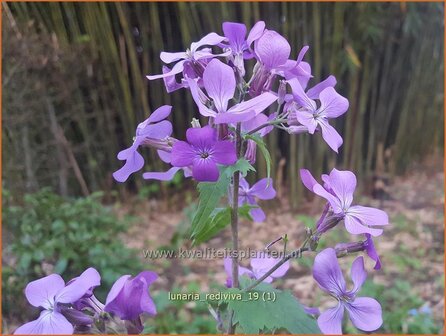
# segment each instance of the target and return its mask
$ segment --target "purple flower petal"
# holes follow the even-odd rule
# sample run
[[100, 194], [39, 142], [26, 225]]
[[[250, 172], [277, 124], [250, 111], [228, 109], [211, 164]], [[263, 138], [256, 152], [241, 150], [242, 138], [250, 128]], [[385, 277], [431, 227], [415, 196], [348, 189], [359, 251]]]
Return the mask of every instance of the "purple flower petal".
[[168, 170], [169, 171], [163, 172], [147, 172], [143, 174], [143, 178], [148, 180], [152, 179], [155, 180], [164, 181], [168, 181], [172, 180], [175, 175], [181, 168], [177, 167], [173, 167]]
[[217, 59], [213, 59], [207, 66], [203, 74], [203, 82], [207, 93], [213, 100], [217, 111], [221, 113], [225, 112], [227, 109], [228, 102], [234, 95], [236, 85], [234, 72], [232, 68]]
[[218, 180], [219, 176], [219, 171], [216, 162], [213, 160], [208, 158], [206, 159], [196, 159], [192, 168], [192, 174], [194, 179], [201, 182], [214, 182]]
[[109, 292], [106, 299], [106, 306], [113, 301], [114, 301], [119, 294], [123, 288], [126, 282], [130, 277], [131, 279], [131, 275], [123, 275], [116, 281], [115, 282]]
[[[224, 267], [227, 277], [226, 286], [229, 288], [233, 287], [232, 286], [232, 258], [228, 257], [224, 258]], [[239, 266], [238, 270], [239, 276], [246, 275], [251, 278], [255, 276], [254, 275], [252, 271], [247, 268], [240, 266]]]
[[246, 25], [244, 24], [232, 22], [224, 22], [222, 26], [223, 31], [225, 36], [229, 41], [230, 46], [235, 53], [242, 52], [245, 43], [246, 31], [247, 33]]
[[296, 111], [295, 115], [299, 123], [300, 123], [307, 128], [310, 134], [314, 134], [315, 131], [317, 127], [318, 123], [314, 117], [314, 115], [311, 111], [305, 110], [299, 110], [297, 111]]
[[365, 226], [356, 218], [347, 214], [344, 219], [345, 226], [347, 231], [350, 233], [355, 235], [368, 233], [372, 235], [373, 236], [378, 236], [382, 234], [383, 230], [381, 229], [376, 229]]
[[365, 271], [364, 264], [364, 259], [361, 255], [353, 261], [351, 269], [351, 278], [353, 282], [354, 286], [354, 287], [351, 292], [351, 293], [356, 294], [360, 289], [365, 281], [367, 277], [367, 272]]
[[167, 152], [163, 150], [157, 150], [157, 153], [162, 161], [166, 163], [170, 163], [171, 161], [171, 152]]
[[205, 36], [197, 42], [193, 42], [191, 45], [191, 49], [192, 53], [196, 53], [197, 49], [203, 46], [210, 45], [216, 45], [220, 43], [226, 39], [226, 38], [217, 34], [213, 32], [211, 32]]
[[321, 82], [317, 84], [311, 88], [306, 92], [307, 96], [311, 99], [319, 99], [319, 96], [321, 92], [325, 89], [329, 87], [333, 87], [335, 86], [337, 82], [335, 77], [331, 75], [330, 76]]
[[188, 143], [184, 141], [176, 141], [172, 147], [171, 158], [171, 162], [172, 166], [177, 167], [184, 167], [192, 165], [194, 159], [197, 155], [193, 147]]
[[245, 111], [238, 113], [230, 113], [226, 112], [224, 113], [220, 113], [215, 116], [214, 123], [217, 124], [231, 124], [239, 122], [244, 122], [249, 120], [255, 117], [256, 114], [254, 110], [247, 110], [249, 111]]
[[353, 195], [356, 188], [357, 182], [355, 174], [350, 171], [341, 171], [334, 168], [330, 173], [329, 177], [329, 181], [330, 187], [335, 194], [339, 199], [341, 201], [341, 205], [343, 209], [349, 208], [353, 200]]
[[156, 314], [156, 309], [154, 304], [149, 295], [148, 288], [152, 282], [156, 280], [157, 276], [154, 272], [145, 271], [138, 274], [134, 279], [127, 275], [120, 278], [116, 281], [107, 297], [106, 304], [104, 310], [114, 314], [123, 320], [133, 320], [137, 318], [144, 312], [148, 313], [152, 315]]
[[253, 42], [257, 40], [262, 36], [265, 29], [265, 22], [263, 21], [258, 21], [251, 29], [246, 40], [247, 42], [248, 47], [250, 47]]
[[[256, 258], [252, 258], [250, 262], [251, 266], [256, 277], [258, 279], [268, 272], [271, 268], [277, 264], [282, 258], [277, 258], [266, 256]], [[288, 272], [290, 265], [289, 261], [287, 261], [271, 274], [271, 277], [275, 278], [279, 278], [284, 276]]]
[[176, 63], [169, 72], [166, 72], [162, 74], [156, 75], [147, 75], [146, 78], [150, 80], [153, 80], [163, 78], [167, 78], [173, 76], [182, 72], [184, 68], [185, 60], [183, 60]]
[[331, 149], [337, 153], [339, 148], [343, 143], [343, 139], [342, 138], [336, 130], [336, 129], [329, 125], [327, 121], [325, 120], [320, 120], [319, 123], [322, 132], [322, 136]]
[[29, 303], [35, 307], [42, 307], [46, 309], [50, 309], [54, 301], [54, 297], [60, 290], [64, 288], [65, 283], [61, 276], [57, 274], [52, 274], [37, 280], [32, 281], [26, 286], [25, 291], [25, 295]]
[[217, 113], [214, 111], [206, 107], [204, 101], [207, 99], [204, 94], [198, 86], [197, 81], [193, 79], [189, 78], [186, 78], [192, 97], [197, 105], [199, 109], [200, 114], [201, 114], [206, 117], [215, 117]]
[[311, 315], [320, 315], [320, 312], [319, 308], [315, 307], [313, 307], [303, 306], [304, 311], [308, 314]]
[[319, 184], [314, 178], [311, 173], [308, 169], [300, 169], [300, 174], [301, 180], [305, 187], [309, 190], [313, 192], [315, 191], [313, 189], [315, 185]]
[[272, 199], [276, 196], [276, 192], [274, 188], [273, 187], [273, 182], [272, 178], [263, 178], [257, 182], [252, 186], [250, 190], [250, 194], [260, 199], [264, 200], [268, 200]]
[[384, 211], [375, 208], [356, 205], [357, 206], [351, 206], [348, 211], [349, 215], [354, 217], [358, 220], [365, 225], [372, 226], [381, 226], [388, 225], [389, 221], [388, 216]]
[[287, 61], [289, 57], [291, 52], [291, 48], [287, 40], [282, 36], [276, 32], [271, 30], [265, 30], [262, 36], [256, 41], [255, 46], [255, 51], [260, 60], [268, 71], [282, 65]]
[[147, 120], [150, 123], [155, 123], [165, 119], [170, 115], [172, 108], [172, 106], [168, 105], [163, 105], [155, 110], [149, 117]]
[[376, 330], [381, 326], [383, 322], [382, 317], [382, 310], [381, 306], [378, 301], [372, 298], [366, 297], [357, 297], [354, 301], [350, 303], [346, 303], [345, 306], [349, 314], [351, 320], [354, 326], [361, 330], [369, 332]]
[[315, 258], [313, 268], [313, 276], [316, 281], [321, 288], [327, 292], [338, 296], [342, 296], [346, 291], [346, 285], [345, 280], [336, 257], [336, 251], [332, 248], [327, 248], [319, 253]]
[[374, 269], [377, 270], [381, 269], [381, 264], [379, 256], [375, 248], [373, 240], [370, 234], [365, 234], [366, 238], [366, 242], [365, 249], [367, 254], [371, 259], [375, 261], [375, 264]]
[[64, 335], [69, 334], [73, 334], [74, 329], [70, 322], [61, 314], [56, 311], [43, 310], [38, 319], [25, 324], [15, 330], [14, 334], [21, 335], [47, 334]]
[[126, 160], [125, 164], [120, 169], [113, 173], [113, 176], [117, 182], [125, 182], [131, 174], [141, 169], [144, 165], [144, 159], [140, 153], [137, 150], [142, 139], [141, 138], [137, 138], [132, 146], [126, 149], [119, 152], [117, 156], [119, 160]]
[[232, 165], [236, 163], [237, 159], [236, 151], [235, 150], [235, 146], [233, 142], [226, 140], [224, 141], [220, 141], [216, 142], [214, 146], [213, 145], [212, 156], [213, 160], [217, 163], [225, 165]]
[[232, 120], [238, 115], [248, 115], [249, 117], [245, 117], [237, 121], [246, 121], [254, 117], [263, 111], [273, 103], [277, 100], [277, 96], [269, 92], [266, 92], [262, 94], [247, 101], [245, 101], [230, 108], [226, 113], [222, 113], [218, 114], [215, 120], [216, 123], [220, 123], [233, 122]]
[[217, 141], [217, 130], [209, 126], [206, 126], [201, 128], [189, 128], [186, 132], [186, 137], [188, 142], [193, 145], [199, 148], [212, 147]]
[[320, 94], [321, 107], [320, 105], [319, 111], [329, 118], [334, 118], [338, 117], [346, 112], [349, 106], [348, 100], [336, 92], [333, 87], [326, 87]]
[[172, 134], [172, 125], [170, 121], [164, 120], [159, 122], [155, 124], [146, 124], [150, 118], [139, 124], [137, 128], [136, 133], [137, 137], [157, 139], [164, 139]]
[[291, 86], [292, 92], [294, 98], [301, 106], [306, 108], [310, 112], [314, 113], [312, 112], [316, 111], [317, 106], [315, 102], [311, 99], [308, 96], [304, 91], [304, 89], [296, 78], [291, 78], [293, 79], [288, 80], [289, 85]]
[[85, 271], [77, 278], [61, 290], [59, 291], [55, 297], [55, 301], [59, 303], [73, 303], [81, 298], [88, 291], [93, 287], [96, 287], [100, 285], [100, 276], [98, 272], [93, 268], [89, 268]]
[[[261, 222], [265, 221], [266, 217], [266, 215], [263, 210], [259, 207], [257, 207], [252, 209], [251, 209], [249, 213], [252, 218], [254, 222]], [[255, 205], [259, 206], [256, 204], [255, 204]], [[252, 205], [254, 205], [253, 203]]]
[[335, 335], [342, 335], [342, 323], [344, 312], [344, 308], [343, 304], [339, 303], [336, 307], [330, 308], [325, 311], [319, 316], [317, 320], [319, 328], [324, 334]]
[[167, 64], [181, 60], [185, 59], [188, 57], [186, 53], [184, 52], [161, 52], [160, 54], [160, 58], [163, 62]]

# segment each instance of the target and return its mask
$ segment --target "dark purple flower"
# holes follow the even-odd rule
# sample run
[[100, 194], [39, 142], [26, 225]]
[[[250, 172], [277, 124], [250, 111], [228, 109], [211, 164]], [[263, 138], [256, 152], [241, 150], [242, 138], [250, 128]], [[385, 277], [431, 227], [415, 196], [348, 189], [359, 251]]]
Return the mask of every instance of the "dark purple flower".
[[183, 141], [176, 141], [172, 148], [172, 157], [171, 164], [175, 167], [192, 167], [192, 175], [196, 181], [206, 181], [213, 182], [218, 180], [219, 172], [217, 164], [228, 165], [232, 165], [236, 163], [237, 159], [234, 142], [226, 140], [221, 141], [217, 140], [217, 130], [209, 126], [201, 128], [189, 128], [186, 133], [187, 142]]
[[[206, 67], [203, 74], [203, 83], [207, 96], [203, 93], [194, 79], [188, 79], [188, 81], [192, 96], [198, 107], [200, 112], [204, 116], [214, 118], [215, 123], [232, 123], [246, 121], [253, 118], [264, 110], [277, 100], [277, 96], [269, 92], [266, 92], [257, 97], [240, 103], [228, 108], [228, 101], [234, 97], [236, 86], [236, 82], [234, 72], [231, 67], [216, 59], [212, 59]], [[212, 98], [213, 109], [209, 108], [205, 103], [210, 101]]]
[[122, 320], [127, 320], [131, 321], [139, 319], [140, 315], [147, 312], [150, 315], [156, 315], [156, 308], [154, 303], [149, 294], [149, 287], [157, 278], [157, 274], [149, 271], [143, 271], [133, 278], [129, 275], [122, 276], [115, 282], [106, 298], [105, 311], [116, 315]]
[[[251, 258], [250, 264], [251, 266], [251, 270], [245, 267], [239, 266], [239, 276], [246, 275], [251, 278], [255, 279], [259, 279], [263, 276], [274, 266], [282, 259], [280, 258], [276, 258], [264, 255], [255, 258]], [[276, 270], [262, 282], [271, 283], [275, 279], [283, 277], [288, 271], [291, 263], [287, 261]], [[227, 281], [226, 283], [227, 287], [232, 287], [232, 258], [224, 258], [224, 265], [225, 271], [227, 275]]]
[[29, 303], [33, 306], [43, 309], [38, 319], [27, 323], [16, 329], [15, 334], [72, 334], [74, 330], [73, 326], [64, 315], [63, 308], [68, 304], [73, 304], [81, 298], [93, 287], [99, 286], [100, 282], [100, 275], [94, 268], [90, 268], [85, 271], [77, 278], [69, 284], [65, 285], [65, 283], [61, 276], [57, 274], [53, 274], [31, 282], [25, 287], [25, 295]]
[[[337, 132], [328, 122], [329, 119], [336, 118], [340, 116], [346, 112], [349, 106], [348, 100], [337, 93], [334, 88], [327, 85], [331, 83], [323, 83], [328, 86], [321, 91], [317, 98], [320, 102], [320, 106], [305, 93], [301, 85], [297, 79], [292, 79], [288, 81], [292, 89], [294, 100], [297, 104], [295, 108], [294, 115], [298, 122], [307, 128], [309, 133], [312, 134], [318, 129], [322, 132], [322, 136], [328, 145], [329, 145], [336, 153], [343, 142], [342, 138]], [[319, 90], [323, 86], [319, 86], [315, 90]], [[313, 91], [312, 94], [316, 95]]]
[[323, 312], [318, 318], [318, 326], [324, 334], [342, 334], [342, 323], [344, 312], [346, 310], [354, 326], [361, 330], [368, 332], [378, 329], [383, 323], [381, 305], [375, 299], [367, 297], [356, 297], [356, 295], [361, 288], [367, 277], [367, 274], [364, 268], [364, 261], [362, 256], [356, 258], [351, 267], [351, 276], [354, 286], [352, 290], [347, 290], [346, 283], [337, 259], [335, 250], [331, 248], [327, 248], [319, 253], [315, 259], [313, 269], [313, 276], [321, 289], [332, 296], [337, 299], [338, 303], [336, 307], [330, 308]]
[[161, 52], [160, 57], [164, 63], [168, 64], [176, 62], [170, 71], [163, 71], [163, 74], [157, 75], [151, 75], [145, 76], [150, 80], [162, 78], [171, 78], [185, 70], [189, 76], [196, 77], [202, 72], [204, 63], [201, 61], [220, 56], [224, 57], [230, 55], [230, 51], [218, 55], [212, 54], [212, 50], [209, 48], [202, 48], [205, 46], [212, 46], [217, 45], [224, 41], [225, 37], [219, 35], [213, 32], [211, 32], [202, 38], [200, 41], [192, 43], [189, 49], [184, 52]]
[[251, 188], [246, 180], [243, 176], [240, 180], [239, 195], [239, 206], [246, 204], [257, 206], [257, 207], [250, 210], [250, 214], [255, 222], [261, 222], [265, 220], [266, 216], [263, 210], [258, 206], [256, 202], [256, 198], [263, 200], [268, 200], [272, 199], [276, 196], [276, 192], [273, 186], [273, 182], [271, 178], [264, 178], [255, 183]]
[[373, 226], [383, 226], [388, 224], [388, 215], [383, 211], [375, 208], [356, 205], [352, 205], [354, 192], [357, 184], [356, 177], [351, 171], [340, 171], [336, 169], [332, 170], [329, 175], [323, 175], [324, 187], [317, 182], [308, 170], [301, 168], [300, 173], [303, 184], [311, 191], [327, 200], [333, 213], [342, 215], [344, 220], [345, 226], [348, 232], [352, 234], [359, 234], [368, 233], [374, 236], [378, 236], [382, 234], [382, 229], [373, 228]]
[[143, 145], [150, 146], [158, 149], [158, 153], [161, 158], [165, 157], [165, 152], [170, 150], [169, 137], [172, 133], [172, 125], [169, 121], [165, 120], [171, 112], [172, 107], [168, 105], [164, 105], [155, 110], [147, 119], [139, 124], [136, 130], [136, 134], [132, 146], [119, 152], [117, 156], [119, 160], [125, 160], [125, 165], [113, 174], [116, 181], [125, 182], [131, 174], [143, 168], [144, 164], [144, 159], [138, 151], [139, 146]]

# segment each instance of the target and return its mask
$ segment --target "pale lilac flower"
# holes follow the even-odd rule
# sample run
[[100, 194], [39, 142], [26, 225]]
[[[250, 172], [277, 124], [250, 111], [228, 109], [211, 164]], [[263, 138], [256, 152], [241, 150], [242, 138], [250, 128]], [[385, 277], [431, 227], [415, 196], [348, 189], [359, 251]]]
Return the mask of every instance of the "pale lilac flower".
[[[324, 81], [320, 86], [314, 88], [314, 91], [319, 91], [324, 85], [328, 86], [319, 93], [317, 98], [320, 102], [320, 106], [317, 105], [316, 101], [309, 97], [304, 91], [297, 79], [290, 79], [288, 82], [291, 86], [294, 99], [297, 105], [294, 115], [298, 122], [307, 128], [309, 133], [313, 135], [316, 130], [322, 131], [322, 136], [328, 145], [337, 153], [343, 142], [342, 138], [338, 133], [328, 122], [329, 119], [336, 118], [340, 116], [346, 112], [349, 106], [348, 100], [337, 93], [333, 87], [328, 83]], [[312, 92], [312, 96], [317, 96]]]
[[[259, 279], [263, 276], [274, 266], [282, 259], [280, 258], [276, 258], [264, 255], [255, 258], [251, 258], [250, 262], [251, 270], [245, 267], [239, 266], [239, 276], [245, 275], [253, 279]], [[275, 279], [283, 277], [288, 271], [291, 263], [287, 261], [282, 265], [269, 276], [262, 281], [270, 284]], [[224, 266], [227, 277], [226, 286], [230, 288], [232, 285], [232, 258], [224, 258]]]
[[[73, 325], [68, 320], [71, 316], [70, 311], [65, 311], [68, 309], [67, 305], [74, 303], [84, 296], [93, 287], [100, 286], [100, 274], [93, 268], [89, 268], [73, 281], [66, 285], [61, 276], [57, 274], [52, 274], [43, 278], [30, 282], [25, 289], [25, 295], [29, 303], [33, 306], [43, 309], [38, 319], [27, 323], [16, 329], [15, 334], [72, 334], [74, 330]], [[91, 321], [86, 318], [86, 322]]]
[[[225, 123], [232, 123], [246, 121], [253, 118], [264, 110], [277, 100], [277, 96], [270, 92], [266, 92], [257, 97], [237, 104], [228, 109], [228, 101], [234, 97], [236, 86], [236, 82], [234, 72], [231, 67], [216, 59], [212, 59], [207, 66], [203, 74], [203, 84], [207, 94], [206, 96], [199, 87], [196, 80], [189, 78], [187, 79], [193, 98], [197, 105], [202, 116], [213, 117], [216, 124]], [[205, 103], [213, 103], [214, 109], [209, 108]]]
[[228, 165], [232, 165], [236, 163], [237, 159], [234, 142], [226, 140], [221, 141], [217, 140], [217, 130], [209, 126], [201, 128], [189, 128], [186, 132], [187, 142], [183, 141], [179, 141], [175, 142], [172, 148], [172, 155], [171, 164], [175, 167], [191, 167], [194, 179], [198, 181], [206, 181], [213, 182], [218, 180], [219, 172], [217, 164]]
[[271, 178], [264, 178], [258, 181], [251, 187], [249, 185], [245, 178], [241, 177], [240, 181], [239, 194], [239, 206], [246, 204], [257, 206], [256, 208], [251, 209], [249, 213], [255, 222], [261, 222], [265, 220], [266, 216], [264, 212], [257, 204], [256, 199], [267, 200], [273, 199], [276, 195], [276, 191], [273, 187], [273, 182]]
[[374, 269], [377, 270], [381, 269], [381, 264], [379, 256], [375, 248], [374, 243], [372, 239], [370, 234], [365, 234], [366, 240], [362, 241], [345, 243], [338, 243], [334, 247], [338, 257], [341, 257], [351, 253], [365, 251], [370, 258], [375, 262]]
[[117, 316], [122, 320], [126, 320], [131, 321], [139, 319], [140, 315], [147, 312], [151, 316], [156, 315], [156, 307], [149, 293], [149, 287], [157, 278], [157, 274], [149, 271], [143, 271], [135, 277], [131, 277], [131, 275], [123, 275], [115, 282], [107, 296], [104, 310]]
[[171, 144], [169, 142], [173, 140], [169, 138], [172, 133], [172, 124], [167, 120], [165, 120], [171, 112], [172, 107], [168, 105], [164, 105], [155, 110], [148, 118], [137, 126], [136, 133], [133, 144], [128, 148], [119, 152], [117, 156], [119, 160], [126, 160], [125, 164], [117, 171], [113, 173], [113, 177], [120, 182], [125, 182], [131, 174], [143, 168], [144, 164], [144, 159], [138, 151], [139, 146], [143, 145], [155, 147], [162, 159], [164, 154], [163, 152], [170, 151]]
[[324, 187], [318, 183], [307, 169], [301, 169], [300, 174], [303, 184], [311, 191], [327, 200], [330, 205], [330, 209], [335, 214], [343, 215], [345, 226], [348, 232], [352, 234], [359, 234], [368, 233], [374, 236], [378, 236], [382, 234], [382, 229], [373, 228], [373, 226], [383, 226], [388, 224], [388, 217], [386, 213], [379, 209], [357, 205], [352, 205], [354, 192], [357, 184], [356, 177], [351, 171], [340, 171], [336, 169], [332, 170], [329, 175], [324, 174], [322, 178], [324, 182]]
[[313, 267], [313, 276], [321, 289], [338, 300], [337, 307], [330, 308], [325, 311], [319, 316], [317, 321], [319, 327], [324, 334], [342, 334], [342, 323], [345, 310], [346, 310], [354, 326], [359, 329], [368, 332], [378, 329], [383, 323], [381, 305], [375, 299], [367, 297], [356, 297], [356, 295], [361, 288], [367, 277], [367, 274], [364, 268], [364, 261], [362, 256], [356, 258], [351, 267], [351, 277], [354, 286], [351, 290], [347, 290], [346, 283], [337, 259], [335, 250], [331, 248], [327, 248], [319, 253], [315, 259]]
[[202, 48], [205, 46], [214, 46], [219, 44], [225, 40], [225, 37], [224, 37], [212, 32], [203, 37], [200, 41], [192, 43], [189, 49], [184, 52], [161, 52], [160, 57], [164, 63], [168, 64], [176, 62], [170, 71], [163, 71], [163, 74], [157, 75], [151, 75], [145, 76], [150, 80], [172, 77], [186, 70], [187, 75], [194, 78], [201, 75], [203, 68], [203, 61], [216, 57], [222, 57], [230, 55], [230, 51], [215, 55], [210, 48]]
[[304, 86], [311, 77], [311, 68], [308, 63], [302, 61], [305, 54], [308, 49], [306, 45], [299, 53], [296, 61], [289, 59], [291, 48], [287, 40], [275, 31], [265, 29], [261, 37], [256, 40], [254, 44], [254, 50], [258, 63], [255, 65], [253, 78], [250, 81], [250, 95], [254, 97], [270, 89], [275, 76], [279, 75], [287, 79], [294, 78], [301, 81]]
[[251, 30], [247, 38], [246, 37], [247, 30], [245, 24], [232, 22], [224, 22], [222, 26], [223, 31], [226, 38], [228, 42], [228, 46], [231, 51], [231, 60], [242, 78], [245, 74], [244, 59], [249, 59], [254, 56], [251, 49], [251, 44], [256, 40], [262, 36], [265, 27], [265, 23], [262, 21], [258, 21]]

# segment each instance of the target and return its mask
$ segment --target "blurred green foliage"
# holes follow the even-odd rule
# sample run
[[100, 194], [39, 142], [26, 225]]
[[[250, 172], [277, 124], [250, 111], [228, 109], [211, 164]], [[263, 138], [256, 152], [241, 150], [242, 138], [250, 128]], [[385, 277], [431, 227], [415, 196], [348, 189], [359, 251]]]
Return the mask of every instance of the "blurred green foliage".
[[119, 237], [126, 231], [130, 218], [118, 219], [111, 208], [101, 204], [102, 193], [97, 193], [85, 198], [67, 200], [55, 194], [48, 189], [43, 189], [37, 193], [26, 195], [22, 206], [9, 205], [10, 196], [8, 192], [3, 191], [3, 225], [6, 244], [3, 253], [4, 257], [3, 270], [3, 291], [2, 302], [4, 315], [16, 318], [23, 313], [23, 309], [27, 304], [23, 294], [23, 290], [28, 282], [53, 273], [60, 273], [66, 281], [77, 276], [88, 267], [95, 267], [102, 276], [102, 286], [97, 289], [96, 293], [99, 298], [104, 299], [106, 292], [117, 278], [124, 274], [134, 274], [142, 270], [142, 264], [134, 251], [126, 247]]
[[[378, 298], [382, 306], [385, 307], [385, 312], [383, 315], [384, 322], [382, 328], [378, 331], [383, 331], [387, 333], [420, 334], [437, 334], [441, 332], [441, 326], [435, 322], [430, 309], [422, 309], [425, 307], [425, 301], [414, 293], [412, 284], [403, 280], [396, 280], [394, 284], [390, 287], [375, 283], [367, 280], [358, 296], [366, 296]], [[355, 333], [351, 326], [345, 331], [349, 333]]]

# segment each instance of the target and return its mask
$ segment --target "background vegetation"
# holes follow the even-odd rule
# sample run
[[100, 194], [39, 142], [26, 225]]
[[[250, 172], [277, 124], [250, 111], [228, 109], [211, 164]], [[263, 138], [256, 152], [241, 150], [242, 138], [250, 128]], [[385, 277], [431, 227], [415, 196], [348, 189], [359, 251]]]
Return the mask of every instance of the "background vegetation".
[[[350, 100], [349, 113], [336, 124], [345, 141], [338, 157], [316, 136], [289, 137], [274, 131], [268, 139], [272, 151], [275, 174], [290, 187], [291, 202], [295, 206], [302, 191], [295, 167], [304, 165], [317, 173], [334, 164], [350, 169], [372, 181], [374, 175], [401, 173], [411, 164], [442, 145], [443, 91], [443, 5], [438, 3], [114, 3], [10, 3], [4, 5], [3, 36], [4, 46], [3, 153], [8, 158], [3, 169], [4, 184], [14, 195], [37, 190], [43, 186], [52, 186], [63, 195], [77, 195], [99, 190], [107, 191], [117, 188], [110, 174], [122, 164], [116, 158], [116, 153], [131, 143], [136, 125], [163, 103], [175, 106], [172, 118], [176, 136], [182, 137], [192, 117], [198, 114], [189, 96], [183, 89], [168, 96], [161, 81], [148, 82], [144, 75], [161, 73], [160, 50], [181, 51], [209, 31], [221, 32], [221, 23], [226, 20], [245, 22], [249, 26], [261, 19], [267, 21], [267, 26], [285, 35], [291, 41], [293, 58], [304, 44], [311, 47], [307, 57], [312, 65], [315, 83], [333, 73], [338, 79], [338, 90]], [[141, 178], [133, 178], [125, 187], [139, 188], [143, 182]], [[148, 160], [147, 169], [161, 168], [159, 160]], [[259, 174], [264, 175], [264, 167], [260, 167]]]

